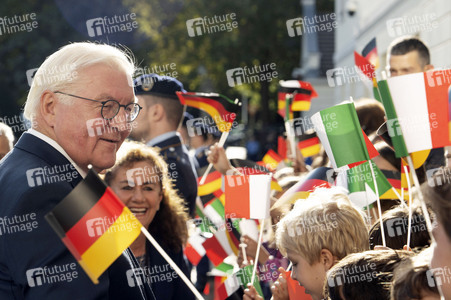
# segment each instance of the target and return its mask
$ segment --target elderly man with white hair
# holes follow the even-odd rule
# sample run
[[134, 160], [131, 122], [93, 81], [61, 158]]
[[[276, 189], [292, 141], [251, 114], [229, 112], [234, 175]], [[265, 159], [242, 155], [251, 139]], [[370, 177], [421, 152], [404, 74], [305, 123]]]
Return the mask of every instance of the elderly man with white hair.
[[1, 122], [0, 123], [0, 161], [13, 147], [14, 137], [12, 129], [7, 125]]
[[131, 130], [130, 124], [135, 120], [141, 108], [136, 102], [132, 82], [134, 64], [129, 55], [112, 46], [89, 43], [72, 43], [62, 48], [48, 57], [36, 72], [24, 109], [25, 117], [32, 121], [32, 128], [23, 134], [12, 150], [0, 163], [0, 299], [155, 299], [149, 285], [136, 276], [135, 269], [140, 267], [128, 248], [100, 277], [98, 285], [92, 282], [63, 243], [43, 217], [71, 192], [87, 173], [89, 164], [98, 172], [114, 165], [117, 151]]

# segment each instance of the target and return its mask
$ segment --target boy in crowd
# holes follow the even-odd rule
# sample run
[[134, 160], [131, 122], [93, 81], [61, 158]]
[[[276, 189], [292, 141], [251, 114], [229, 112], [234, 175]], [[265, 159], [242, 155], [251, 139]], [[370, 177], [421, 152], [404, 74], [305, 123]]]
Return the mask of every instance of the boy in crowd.
[[[344, 192], [338, 188], [317, 189], [305, 200], [297, 201], [294, 207], [278, 224], [276, 234], [276, 242], [281, 253], [289, 259], [293, 265], [291, 277], [298, 281], [300, 285], [304, 286], [307, 293], [311, 295], [313, 300], [323, 299], [323, 287], [327, 271], [340, 260], [349, 254], [368, 250], [369, 246], [367, 230], [362, 212], [354, 207]], [[252, 299], [253, 289], [245, 292], [248, 299]]]

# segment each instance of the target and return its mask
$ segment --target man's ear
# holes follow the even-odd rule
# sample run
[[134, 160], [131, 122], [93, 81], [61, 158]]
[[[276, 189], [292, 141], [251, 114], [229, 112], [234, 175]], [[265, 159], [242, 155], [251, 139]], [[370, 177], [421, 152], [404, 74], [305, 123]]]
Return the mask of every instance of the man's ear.
[[322, 249], [320, 255], [320, 263], [324, 265], [325, 271], [328, 271], [336, 262], [337, 258], [327, 249]]
[[429, 71], [434, 69], [434, 66], [430, 64], [429, 64], [424, 67], [423, 72]]
[[150, 118], [154, 121], [158, 121], [162, 120], [165, 116], [164, 106], [159, 103], [156, 103], [149, 107], [148, 108], [148, 113], [150, 114]]
[[57, 102], [57, 98], [55, 94], [52, 92], [47, 90], [46, 89], [41, 96], [39, 104], [41, 116], [48, 126], [53, 128], [55, 124], [55, 119], [56, 113], [55, 111]]

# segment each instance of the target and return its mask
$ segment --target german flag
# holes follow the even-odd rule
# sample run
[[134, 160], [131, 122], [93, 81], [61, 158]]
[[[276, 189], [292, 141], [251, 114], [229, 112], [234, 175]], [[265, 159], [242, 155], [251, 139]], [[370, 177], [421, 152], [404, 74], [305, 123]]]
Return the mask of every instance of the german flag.
[[93, 282], [97, 285], [99, 276], [126, 250], [140, 234], [142, 225], [106, 184], [102, 181], [94, 171], [90, 170], [85, 179], [78, 184], [54, 209], [45, 216], [47, 221], [55, 231], [72, 254], [76, 259]]
[[309, 173], [306, 178], [297, 183], [285, 192], [282, 196], [276, 203], [281, 204], [289, 202], [289, 203], [293, 203], [300, 199], [306, 199], [315, 189], [320, 187], [325, 188], [331, 188], [332, 184], [328, 181], [332, 181], [332, 177], [334, 173], [332, 168], [322, 167], [318, 167]]
[[290, 114], [294, 111], [309, 111], [311, 103], [311, 99], [318, 97], [317, 93], [309, 82], [300, 81], [296, 80], [288, 80], [279, 82], [278, 101], [278, 112], [281, 116], [285, 118], [286, 114], [286, 108], [285, 110], [287, 96], [289, 97], [293, 97], [291, 101]]
[[371, 81], [375, 76], [375, 69], [373, 65], [364, 57], [355, 51], [354, 52], [355, 65], [362, 71], [363, 75], [364, 73]]
[[316, 133], [312, 133], [314, 134], [300, 136], [301, 141], [298, 142], [298, 147], [301, 152], [302, 156], [305, 158], [319, 154], [321, 147], [320, 141], [318, 137], [317, 138]]
[[362, 51], [362, 56], [370, 62], [374, 67], [376, 70], [379, 66], [379, 59], [377, 51], [376, 40], [375, 36], [364, 48]]
[[[198, 194], [199, 196], [203, 196], [214, 193], [216, 191], [221, 189], [222, 185], [222, 176], [220, 172], [219, 171], [215, 171], [208, 174], [206, 179], [203, 185], [199, 185], [198, 188]], [[198, 179], [198, 183], [200, 182], [201, 178], [200, 176]]]
[[[404, 186], [402, 181], [403, 181], [404, 174], [397, 171], [387, 170], [381, 170], [389, 182], [392, 186], [397, 191], [400, 196], [402, 187], [404, 190], [404, 200], [408, 200], [408, 195], [407, 186], [408, 185]], [[394, 190], [390, 190], [380, 196], [380, 199], [398, 199], [398, 196], [392, 191]]]
[[237, 100], [233, 101], [225, 96], [220, 94], [214, 93], [186, 92], [187, 93], [176, 92], [179, 99], [182, 105], [186, 105], [190, 107], [196, 108], [205, 112], [211, 116], [215, 122], [218, 128], [222, 132], [230, 131], [241, 103]]
[[283, 158], [274, 151], [275, 150], [270, 149], [264, 156], [262, 160], [265, 166], [271, 167], [270, 168], [271, 170], [275, 170], [277, 167], [279, 163], [283, 161]]

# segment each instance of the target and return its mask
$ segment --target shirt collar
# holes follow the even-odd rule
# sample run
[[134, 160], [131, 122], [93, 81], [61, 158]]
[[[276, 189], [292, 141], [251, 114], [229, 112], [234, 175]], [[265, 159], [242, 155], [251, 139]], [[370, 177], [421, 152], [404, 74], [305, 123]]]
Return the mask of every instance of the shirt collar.
[[80, 175], [84, 178], [86, 177], [87, 173], [80, 168], [70, 157], [65, 151], [56, 141], [40, 132], [34, 129], [30, 128], [27, 132], [27, 133], [31, 134], [47, 143], [54, 148], [64, 156], [76, 169]]
[[147, 144], [149, 146], [155, 146], [155, 145], [172, 137], [179, 135], [179, 133], [175, 131], [172, 131], [165, 133], [158, 136], [150, 140]]

